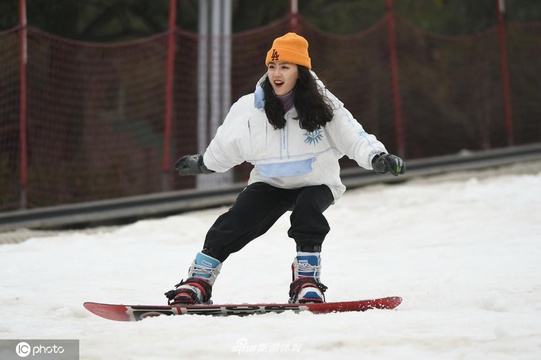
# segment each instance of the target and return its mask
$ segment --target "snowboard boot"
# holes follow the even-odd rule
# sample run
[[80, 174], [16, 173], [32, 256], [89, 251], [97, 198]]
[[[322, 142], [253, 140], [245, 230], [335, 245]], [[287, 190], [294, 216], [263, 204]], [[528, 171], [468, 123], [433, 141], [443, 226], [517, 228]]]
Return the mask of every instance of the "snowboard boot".
[[293, 278], [290, 287], [289, 297], [290, 295], [289, 303], [321, 303], [325, 302], [324, 293], [328, 288], [320, 282], [321, 260], [319, 252], [304, 252], [298, 251], [292, 266], [292, 272]]
[[220, 261], [206, 254], [198, 252], [192, 264], [189, 269], [189, 276], [186, 280], [182, 280], [180, 283], [175, 285], [175, 289], [169, 291], [165, 293], [169, 305], [182, 304], [211, 304], [212, 287], [220, 271], [222, 265]]

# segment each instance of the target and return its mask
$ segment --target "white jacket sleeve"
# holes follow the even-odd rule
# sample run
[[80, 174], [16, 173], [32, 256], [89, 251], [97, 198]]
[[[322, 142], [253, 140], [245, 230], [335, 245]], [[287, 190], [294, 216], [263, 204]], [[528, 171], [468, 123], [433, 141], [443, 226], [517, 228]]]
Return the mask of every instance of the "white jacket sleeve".
[[358, 165], [366, 169], [371, 170], [373, 166], [371, 162], [374, 156], [381, 153], [387, 153], [385, 146], [373, 135], [366, 132], [364, 129], [347, 109], [341, 104], [334, 103], [338, 106], [334, 110], [334, 118], [331, 122], [327, 124], [330, 128], [334, 145], [338, 150], [357, 162]]
[[387, 153], [385, 146], [374, 135], [367, 133], [361, 125], [345, 107], [343, 103], [331, 92], [327, 89], [314, 72], [311, 73], [317, 81], [321, 90], [328, 98], [332, 102], [334, 114], [333, 120], [326, 125], [331, 133], [332, 141], [337, 150], [356, 161], [358, 165], [366, 169], [371, 170], [373, 166], [371, 162], [375, 155], [382, 153]]
[[216, 172], [224, 172], [245, 161], [245, 156], [242, 149], [242, 139], [247, 137], [249, 112], [250, 111], [246, 111], [246, 105], [253, 104], [253, 99], [248, 96], [244, 96], [238, 100], [235, 104], [233, 104], [222, 125], [218, 128], [215, 136], [207, 148], [203, 156], [204, 164], [210, 169]]

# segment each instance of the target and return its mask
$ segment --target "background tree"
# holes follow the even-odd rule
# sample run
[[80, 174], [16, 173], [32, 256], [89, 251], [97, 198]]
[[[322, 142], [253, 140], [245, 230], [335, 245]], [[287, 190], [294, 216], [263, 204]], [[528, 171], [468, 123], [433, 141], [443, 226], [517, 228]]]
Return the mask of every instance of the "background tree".
[[[29, 25], [54, 34], [79, 40], [100, 42], [119, 41], [143, 37], [167, 30], [169, 0], [31, 0], [27, 0], [28, 21]], [[481, 31], [496, 23], [496, 4], [494, 0], [396, 0], [393, 2], [396, 13], [425, 30], [446, 35], [458, 35]], [[385, 0], [299, 0], [299, 11], [304, 18], [321, 30], [332, 33], [343, 34], [355, 33], [371, 26], [385, 14]], [[232, 0], [233, 32], [240, 32], [264, 25], [281, 18], [289, 12], [289, 0]], [[509, 20], [526, 21], [541, 21], [541, 0], [506, 0], [506, 16]], [[177, 25], [184, 30], [196, 32], [198, 17], [198, 0], [177, 0]], [[15, 27], [18, 23], [18, 0], [0, 0], [0, 31]]]

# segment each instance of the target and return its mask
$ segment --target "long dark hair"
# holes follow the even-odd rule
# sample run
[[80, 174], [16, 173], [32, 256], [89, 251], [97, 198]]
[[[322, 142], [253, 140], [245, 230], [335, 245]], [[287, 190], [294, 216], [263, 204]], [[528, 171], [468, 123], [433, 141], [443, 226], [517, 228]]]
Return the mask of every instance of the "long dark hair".
[[[329, 100], [321, 93], [318, 85], [308, 68], [298, 65], [298, 70], [299, 76], [296, 84], [294, 88], [294, 105], [298, 115], [297, 119], [300, 127], [311, 132], [325, 126], [327, 122], [331, 122], [333, 115], [333, 109]], [[285, 112], [281, 101], [274, 93], [271, 84], [267, 76], [262, 85], [265, 97], [265, 110], [269, 123], [276, 129], [284, 128], [286, 122], [284, 118]]]

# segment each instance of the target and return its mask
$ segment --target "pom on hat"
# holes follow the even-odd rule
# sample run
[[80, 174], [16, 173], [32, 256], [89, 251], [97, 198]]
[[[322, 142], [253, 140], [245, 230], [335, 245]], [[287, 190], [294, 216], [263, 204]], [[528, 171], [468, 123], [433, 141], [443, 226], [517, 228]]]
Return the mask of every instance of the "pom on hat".
[[303, 66], [304, 66], [311, 70], [311, 60], [308, 53], [308, 41], [303, 37], [294, 33], [290, 32], [283, 36], [276, 38], [273, 43], [271, 48], [267, 53], [265, 64], [267, 67], [270, 62], [286, 62]]

